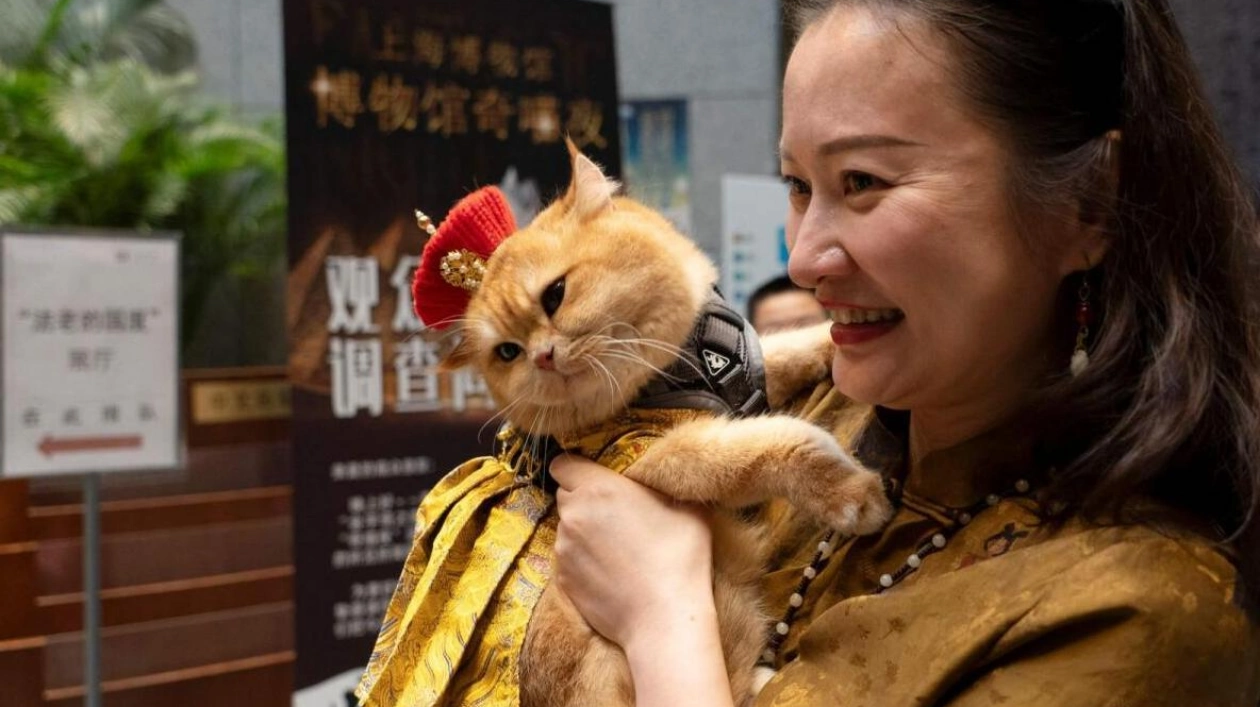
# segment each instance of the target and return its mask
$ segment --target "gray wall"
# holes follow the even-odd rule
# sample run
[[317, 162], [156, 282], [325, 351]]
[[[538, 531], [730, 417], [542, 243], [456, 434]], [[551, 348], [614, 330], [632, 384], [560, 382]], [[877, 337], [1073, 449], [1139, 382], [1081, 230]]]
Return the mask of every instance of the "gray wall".
[[281, 0], [167, 0], [167, 4], [183, 12], [194, 29], [197, 37], [203, 88], [216, 99], [232, 104], [245, 114], [275, 114], [283, 111], [283, 54], [281, 16]]

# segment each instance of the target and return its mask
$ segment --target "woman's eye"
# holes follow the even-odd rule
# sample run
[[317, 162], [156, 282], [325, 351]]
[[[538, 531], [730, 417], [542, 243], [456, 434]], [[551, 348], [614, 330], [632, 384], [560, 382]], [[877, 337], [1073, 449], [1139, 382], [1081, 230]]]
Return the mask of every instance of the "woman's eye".
[[859, 172], [848, 172], [843, 175], [844, 186], [846, 194], [853, 193], [860, 193], [878, 186], [883, 182], [870, 174]]
[[794, 198], [799, 197], [810, 195], [810, 187], [803, 179], [788, 175], [783, 175], [782, 179], [789, 189], [789, 196]]
[[517, 344], [509, 342], [505, 342], [495, 347], [494, 352], [503, 362], [510, 362], [519, 356], [523, 351], [522, 347]]
[[563, 302], [565, 291], [565, 278], [561, 277], [554, 282], [545, 289], [541, 297], [541, 303], [545, 313], [549, 317], [553, 316]]

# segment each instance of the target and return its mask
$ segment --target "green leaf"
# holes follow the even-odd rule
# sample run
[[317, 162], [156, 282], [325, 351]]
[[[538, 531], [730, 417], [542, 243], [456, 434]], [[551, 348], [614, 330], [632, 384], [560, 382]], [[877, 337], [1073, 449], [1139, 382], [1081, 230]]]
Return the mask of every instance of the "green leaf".
[[160, 0], [76, 0], [64, 23], [55, 46], [56, 51], [78, 63], [83, 64], [128, 58], [165, 73], [175, 72], [192, 67], [196, 57], [196, 46], [192, 29], [181, 13]]
[[0, 224], [21, 224], [38, 223], [41, 212], [47, 209], [48, 203], [51, 199], [48, 188], [36, 185], [29, 185], [24, 187], [8, 189], [0, 189]]
[[158, 223], [174, 214], [187, 196], [188, 184], [182, 176], [174, 172], [164, 172], [157, 174], [142, 210], [142, 215], [145, 222]]

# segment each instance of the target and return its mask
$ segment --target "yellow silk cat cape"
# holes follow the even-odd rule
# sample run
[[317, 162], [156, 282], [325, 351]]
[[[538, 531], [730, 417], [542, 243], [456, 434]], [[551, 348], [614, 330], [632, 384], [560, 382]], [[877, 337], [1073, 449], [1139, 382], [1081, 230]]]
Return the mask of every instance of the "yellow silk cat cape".
[[[393, 707], [519, 706], [519, 659], [528, 621], [550, 574], [558, 515], [553, 512], [553, 497], [541, 488], [534, 475], [547, 472], [536, 463], [524, 435], [507, 426], [499, 433], [500, 453], [467, 461], [441, 480], [420, 504], [414, 541], [364, 676], [356, 691], [362, 706]], [[666, 431], [687, 420], [712, 413], [696, 410], [632, 408], [590, 433], [558, 440], [561, 446], [621, 473]]]

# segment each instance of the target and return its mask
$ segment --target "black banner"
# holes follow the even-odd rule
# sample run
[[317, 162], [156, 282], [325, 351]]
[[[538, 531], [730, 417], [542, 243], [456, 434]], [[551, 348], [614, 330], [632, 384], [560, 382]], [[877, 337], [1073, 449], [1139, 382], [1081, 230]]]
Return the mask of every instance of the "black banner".
[[415, 506], [436, 480], [460, 461], [489, 452], [495, 427], [485, 425], [494, 407], [482, 382], [470, 374], [439, 374], [435, 369], [443, 339], [414, 318], [408, 286], [423, 242], [411, 212], [421, 208], [437, 223], [457, 199], [482, 185], [499, 184], [523, 225], [569, 181], [565, 135], [615, 176], [620, 172], [611, 8], [577, 0], [510, 2], [506, 0], [288, 0], [284, 3], [290, 211], [288, 310], [292, 381], [297, 654], [295, 706], [343, 707], [366, 660], [410, 542]]

